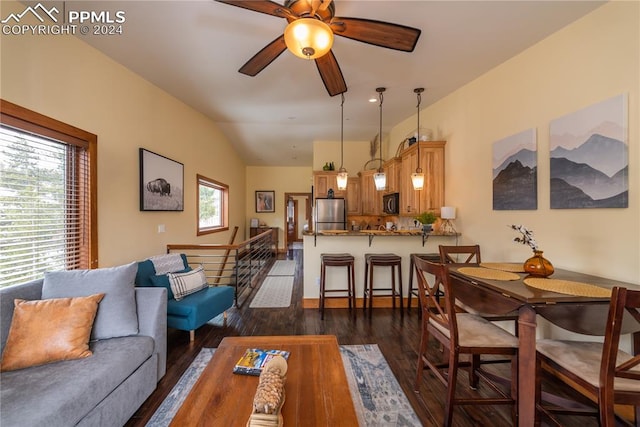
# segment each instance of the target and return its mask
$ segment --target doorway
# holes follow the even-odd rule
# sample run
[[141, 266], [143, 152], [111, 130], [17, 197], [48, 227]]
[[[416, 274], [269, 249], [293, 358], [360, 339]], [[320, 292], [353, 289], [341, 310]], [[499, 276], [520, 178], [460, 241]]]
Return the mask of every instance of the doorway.
[[295, 243], [302, 243], [303, 232], [311, 228], [312, 224], [311, 211], [312, 211], [311, 202], [311, 193], [291, 193], [285, 192], [284, 197], [284, 228], [285, 250], [290, 251]]

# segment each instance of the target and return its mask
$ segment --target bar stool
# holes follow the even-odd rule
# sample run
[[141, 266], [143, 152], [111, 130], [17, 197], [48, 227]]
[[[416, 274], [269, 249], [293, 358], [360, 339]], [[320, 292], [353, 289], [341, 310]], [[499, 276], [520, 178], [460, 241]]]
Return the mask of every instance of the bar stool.
[[[320, 298], [319, 309], [321, 313], [321, 319], [324, 319], [325, 298], [344, 298], [345, 292], [348, 299], [349, 310], [355, 307], [355, 291], [354, 268], [354, 257], [350, 254], [346, 253], [332, 254], [322, 253], [321, 258]], [[347, 267], [347, 289], [326, 289], [326, 267]], [[341, 293], [341, 295], [327, 296], [331, 293]]]
[[[438, 263], [440, 262], [440, 253], [411, 253], [410, 256], [409, 284], [408, 289], [408, 312], [411, 308], [411, 303], [412, 295], [418, 298], [418, 304], [420, 304], [420, 300], [418, 294], [419, 290], [417, 284], [414, 288], [413, 281], [414, 271], [415, 265], [414, 260], [414, 256], [427, 261]], [[442, 295], [440, 293], [438, 296]], [[421, 311], [418, 312], [421, 314]]]
[[[391, 296], [394, 310], [396, 306], [395, 298], [399, 295], [400, 301], [400, 309], [403, 310], [402, 278], [401, 267], [401, 257], [395, 254], [390, 253], [382, 254], [373, 254], [369, 253], [365, 255], [365, 275], [363, 301], [363, 309], [366, 310], [367, 302], [367, 295], [369, 298], [369, 312], [370, 316], [373, 306], [373, 301], [374, 291], [390, 291], [390, 294], [384, 294], [384, 296]], [[374, 269], [377, 266], [391, 267], [391, 288], [374, 288], [374, 279], [373, 281]], [[399, 287], [396, 289], [396, 271], [397, 269], [398, 283]]]

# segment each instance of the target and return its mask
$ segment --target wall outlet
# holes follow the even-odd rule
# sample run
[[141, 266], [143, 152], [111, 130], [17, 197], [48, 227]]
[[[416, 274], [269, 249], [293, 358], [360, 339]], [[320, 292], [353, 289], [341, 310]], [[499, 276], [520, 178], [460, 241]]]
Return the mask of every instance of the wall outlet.
[[320, 284], [320, 277], [316, 277], [315, 281], [317, 286], [321, 285]]
[[158, 231], [156, 232], [160, 233], [164, 233], [165, 231], [165, 225], [163, 224], [159, 224], [157, 228]]

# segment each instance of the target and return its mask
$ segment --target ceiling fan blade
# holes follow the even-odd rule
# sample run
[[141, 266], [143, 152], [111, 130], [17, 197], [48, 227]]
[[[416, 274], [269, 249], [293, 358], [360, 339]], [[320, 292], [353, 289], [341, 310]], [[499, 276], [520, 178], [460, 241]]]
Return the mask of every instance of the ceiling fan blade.
[[266, 14], [274, 16], [287, 18], [293, 15], [290, 9], [278, 3], [268, 0], [214, 0], [218, 2], [231, 5]]
[[286, 50], [286, 45], [284, 39], [284, 35], [281, 35], [270, 43], [257, 53], [239, 69], [239, 72], [251, 76], [255, 76], [272, 62]]
[[335, 57], [332, 51], [320, 57], [315, 59], [316, 65], [326, 88], [330, 96], [334, 96], [346, 92], [347, 88], [342, 73]]
[[409, 52], [413, 51], [421, 34], [421, 30], [407, 26], [379, 21], [357, 18], [347, 18], [337, 17], [332, 19], [330, 25], [335, 34], [355, 40], [387, 48]]

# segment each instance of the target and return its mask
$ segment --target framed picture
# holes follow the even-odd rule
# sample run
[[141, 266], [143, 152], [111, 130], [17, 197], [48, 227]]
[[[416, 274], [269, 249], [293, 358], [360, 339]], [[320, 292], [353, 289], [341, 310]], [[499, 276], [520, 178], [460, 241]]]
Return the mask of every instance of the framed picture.
[[256, 212], [260, 213], [263, 212], [275, 212], [274, 201], [275, 195], [275, 191], [255, 191], [256, 197], [255, 201], [256, 205]]
[[493, 210], [537, 210], [537, 133], [535, 128], [531, 128], [499, 140], [493, 143]]
[[628, 102], [626, 93], [599, 102], [551, 121], [549, 138], [550, 154], [550, 209], [628, 208], [629, 193], [628, 126]]
[[140, 211], [184, 211], [184, 196], [183, 192], [184, 184], [184, 168], [183, 164], [142, 148], [139, 148], [140, 175]]

